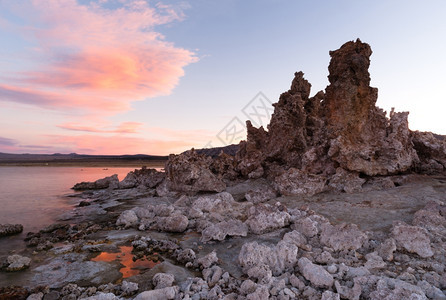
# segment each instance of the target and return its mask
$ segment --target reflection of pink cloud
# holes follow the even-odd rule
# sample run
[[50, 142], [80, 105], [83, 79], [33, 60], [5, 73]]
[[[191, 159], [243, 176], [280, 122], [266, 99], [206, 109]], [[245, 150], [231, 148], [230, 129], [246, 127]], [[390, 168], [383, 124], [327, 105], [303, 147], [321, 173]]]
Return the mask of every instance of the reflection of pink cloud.
[[66, 149], [66, 152], [75, 152], [89, 154], [105, 154], [113, 155], [130, 154], [137, 154], [166, 155], [172, 153], [178, 153], [187, 150], [194, 146], [191, 142], [183, 140], [175, 140], [171, 141], [159, 140], [152, 140], [141, 138], [121, 136], [107, 136], [107, 137], [96, 135], [64, 136], [53, 135], [51, 136], [47, 136], [47, 142], [57, 148]]
[[57, 127], [64, 129], [75, 131], [91, 132], [100, 133], [135, 133], [139, 132], [141, 126], [143, 126], [143, 123], [135, 122], [125, 122], [120, 124], [120, 125], [113, 129], [99, 128], [96, 126], [85, 126], [80, 124], [72, 123], [67, 123], [58, 125]]
[[106, 112], [127, 110], [131, 101], [141, 100], [147, 97], [169, 94], [177, 83], [179, 78], [184, 74], [183, 67], [196, 60], [191, 51], [175, 47], [170, 43], [164, 41], [162, 35], [154, 31], [154, 26], [181, 19], [182, 15], [169, 6], [158, 5], [156, 9], [151, 7], [144, 1], [120, 1], [116, 9], [105, 8], [104, 1], [91, 1], [86, 4], [80, 4], [75, 0], [33, 0], [33, 1], [1, 3], [0, 8], [10, 10], [28, 23], [23, 27], [21, 23], [14, 28], [21, 26], [19, 32], [39, 45], [27, 54], [43, 63], [29, 70], [17, 72], [0, 87], [0, 99], [58, 109], [76, 107], [85, 110]]

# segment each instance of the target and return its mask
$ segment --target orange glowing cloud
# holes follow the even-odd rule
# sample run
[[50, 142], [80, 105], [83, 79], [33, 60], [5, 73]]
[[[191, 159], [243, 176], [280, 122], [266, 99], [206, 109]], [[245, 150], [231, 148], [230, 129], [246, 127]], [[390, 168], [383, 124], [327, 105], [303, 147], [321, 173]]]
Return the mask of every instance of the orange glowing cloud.
[[7, 9], [24, 23], [16, 23], [10, 20], [1, 20], [0, 24], [6, 24], [28, 41], [37, 46], [27, 48], [24, 59], [33, 60], [28, 69], [22, 66], [7, 76], [3, 75], [0, 84], [0, 100], [18, 102], [53, 109], [76, 108], [82, 111], [107, 114], [115, 112], [128, 110], [131, 102], [151, 97], [169, 94], [184, 74], [183, 67], [198, 60], [191, 51], [177, 47], [166, 41], [162, 35], [155, 31], [155, 26], [181, 20], [183, 14], [176, 8], [159, 4], [152, 8], [146, 1], [96, 1], [82, 2], [74, 0], [33, 0], [31, 1], [0, 3], [0, 9]]

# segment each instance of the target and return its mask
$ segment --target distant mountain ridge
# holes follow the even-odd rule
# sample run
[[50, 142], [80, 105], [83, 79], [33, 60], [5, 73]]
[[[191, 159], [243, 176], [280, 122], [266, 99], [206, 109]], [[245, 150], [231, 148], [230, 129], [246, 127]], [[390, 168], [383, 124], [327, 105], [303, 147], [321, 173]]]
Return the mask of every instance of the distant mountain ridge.
[[143, 154], [129, 155], [90, 155], [73, 153], [67, 154], [56, 153], [52, 154], [21, 154], [1, 153], [0, 151], [0, 163], [27, 163], [36, 162], [40, 163], [63, 162], [85, 162], [94, 161], [115, 160], [126, 161], [149, 160], [167, 160], [167, 156], [147, 155]]

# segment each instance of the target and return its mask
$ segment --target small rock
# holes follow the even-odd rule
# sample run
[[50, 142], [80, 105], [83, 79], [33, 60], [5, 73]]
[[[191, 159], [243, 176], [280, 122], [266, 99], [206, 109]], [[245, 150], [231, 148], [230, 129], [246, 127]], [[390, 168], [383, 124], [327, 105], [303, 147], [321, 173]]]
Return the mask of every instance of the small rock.
[[173, 286], [175, 287], [167, 287], [160, 289], [152, 290], [143, 292], [139, 294], [135, 297], [135, 300], [159, 300], [174, 299], [179, 290], [177, 286]]
[[248, 219], [246, 223], [249, 227], [250, 231], [256, 234], [261, 234], [277, 229], [284, 227], [288, 225], [290, 220], [290, 216], [282, 206], [274, 206], [267, 204], [259, 204], [259, 205], [251, 207], [248, 213]]
[[379, 246], [377, 250], [379, 256], [381, 256], [384, 260], [388, 261], [392, 261], [393, 259], [393, 254], [396, 250], [396, 241], [392, 238], [388, 238], [380, 245]]
[[122, 292], [121, 296], [130, 296], [134, 294], [138, 291], [139, 287], [137, 283], [131, 282], [124, 280], [121, 285], [121, 292]]
[[322, 288], [329, 288], [333, 285], [334, 281], [333, 276], [329, 273], [321, 266], [313, 264], [308, 258], [303, 257], [299, 259], [298, 263], [300, 271], [305, 278], [311, 282], [314, 286]]
[[340, 300], [340, 295], [337, 293], [335, 293], [330, 291], [326, 291], [322, 293], [322, 297], [321, 300]]
[[158, 273], [156, 274], [155, 274], [152, 280], [153, 284], [155, 287], [155, 289], [161, 289], [172, 286], [175, 279], [174, 275], [166, 273]]
[[189, 221], [187, 217], [181, 214], [179, 214], [175, 213], [167, 217], [156, 217], [155, 219], [156, 223], [156, 227], [160, 230], [167, 232], [174, 232], [179, 233], [184, 232], [187, 228]]
[[393, 237], [396, 241], [397, 247], [402, 248], [410, 252], [415, 253], [424, 258], [434, 256], [430, 244], [430, 240], [425, 229], [417, 226], [412, 226], [401, 224], [393, 226], [392, 233]]
[[138, 218], [134, 210], [127, 210], [122, 212], [116, 222], [116, 226], [123, 225], [127, 228], [128, 227], [136, 226], [138, 223]]
[[218, 258], [216, 253], [215, 250], [203, 257], [198, 259], [197, 262], [203, 269], [206, 269], [210, 267], [215, 263], [218, 262]]
[[289, 270], [292, 270], [297, 261], [298, 246], [288, 243], [282, 240], [276, 245], [271, 247], [266, 245], [259, 244], [256, 242], [245, 243], [241, 248], [238, 259], [240, 264], [245, 272], [246, 272], [253, 267], [265, 265], [269, 267], [274, 275], [279, 275]]
[[270, 295], [268, 287], [263, 285], [257, 285], [256, 291], [252, 293], [247, 295], [246, 298], [248, 300], [268, 300]]
[[81, 201], [78, 205], [80, 207], [90, 206], [92, 204], [90, 202], [83, 200], [85, 201]]
[[57, 291], [52, 291], [44, 295], [43, 300], [57, 300], [61, 298], [60, 295], [61, 294]]
[[225, 221], [206, 227], [202, 232], [201, 242], [206, 242], [212, 240], [222, 241], [228, 236], [240, 236], [245, 237], [248, 233], [248, 226], [239, 220], [228, 220], [230, 221]]
[[381, 269], [386, 267], [386, 263], [383, 260], [377, 253], [378, 252], [373, 252], [368, 254], [364, 257], [368, 260], [367, 261], [365, 265], [365, 268], [370, 269]]
[[356, 250], [362, 247], [362, 246], [368, 239], [367, 235], [358, 229], [358, 226], [355, 224], [344, 224], [346, 223], [333, 226], [329, 224], [323, 224], [321, 227], [321, 243], [326, 245], [332, 248], [336, 251], [343, 250]]
[[39, 293], [34, 293], [30, 295], [25, 299], [27, 300], [40, 300], [42, 299], [44, 294], [41, 292], [37, 292]]
[[8, 266], [6, 267], [6, 271], [13, 272], [22, 270], [28, 268], [31, 262], [31, 259], [27, 257], [22, 256], [15, 254], [17, 255], [11, 255], [7, 257], [7, 262]]

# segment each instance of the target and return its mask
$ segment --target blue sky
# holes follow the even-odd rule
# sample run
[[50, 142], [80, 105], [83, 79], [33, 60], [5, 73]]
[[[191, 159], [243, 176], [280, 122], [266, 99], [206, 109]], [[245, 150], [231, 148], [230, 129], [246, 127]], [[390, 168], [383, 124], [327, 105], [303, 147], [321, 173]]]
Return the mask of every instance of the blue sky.
[[[118, 1], [68, 1], [94, 24], [89, 27], [71, 20], [76, 39], [62, 43], [51, 40], [61, 34], [70, 35], [72, 31], [54, 30], [50, 31], [40, 30], [37, 38], [29, 38], [30, 29], [46, 26], [64, 27], [66, 21], [51, 17], [39, 18], [39, 13], [44, 14], [42, 1], [31, 1], [20, 1], [16, 8], [6, 2], [0, 2], [0, 37], [7, 46], [1, 48], [0, 70], [5, 76], [0, 77], [0, 84], [22, 88], [68, 93], [61, 86], [60, 81], [48, 80], [46, 74], [62, 74], [61, 79], [71, 80], [78, 75], [67, 74], [66, 67], [60, 65], [74, 60], [59, 59], [68, 53], [89, 53], [88, 59], [80, 62], [79, 73], [91, 76], [91, 72], [82, 68], [95, 66], [96, 59], [89, 49], [101, 49], [105, 54], [112, 35], [118, 55], [131, 50], [128, 62], [133, 66], [132, 59], [143, 53], [157, 53], [144, 58], [146, 70], [137, 74], [134, 81], [129, 82], [113, 75], [105, 81], [126, 82], [117, 90], [104, 87], [102, 76], [100, 85], [91, 85], [90, 90], [78, 90], [71, 85], [68, 95], [78, 98], [94, 95], [90, 100], [80, 103], [76, 100], [39, 101], [31, 97], [25, 101], [0, 93], [0, 152], [28, 152], [139, 153], [164, 154], [181, 151], [191, 147], [202, 147], [210, 142], [214, 146], [220, 146], [230, 141], [216, 136], [235, 117], [243, 121], [247, 119], [241, 111], [260, 91], [273, 102], [277, 101], [280, 94], [289, 88], [294, 72], [303, 71], [312, 85], [312, 94], [326, 88], [330, 50], [338, 49], [344, 42], [358, 38], [372, 46], [371, 69], [372, 86], [379, 88], [378, 105], [388, 111], [393, 107], [398, 111], [410, 111], [409, 119], [411, 129], [446, 134], [446, 124], [443, 120], [446, 98], [443, 92], [446, 64], [446, 22], [444, 18], [446, 1], [335, 1], [235, 0], [217, 1], [209, 0], [148, 2], [142, 6], [125, 7], [123, 12], [110, 19], [104, 16], [104, 9], [111, 11], [124, 7]], [[103, 29], [104, 24], [117, 24], [123, 18], [140, 20], [147, 17], [150, 21], [138, 27], [122, 30], [122, 35]], [[81, 38], [94, 27], [96, 35], [101, 35], [101, 44]], [[55, 13], [68, 9], [55, 0], [46, 2]], [[38, 81], [23, 80], [20, 76], [39, 73]], [[43, 60], [53, 64], [56, 58], [58, 63], [50, 70], [41, 66]], [[141, 43], [122, 50], [121, 46], [140, 39]], [[119, 64], [115, 69], [122, 72], [135, 71]], [[44, 56], [32, 50], [38, 46], [46, 51]], [[104, 18], [104, 22], [96, 24], [94, 16]], [[134, 10], [146, 10], [146, 14], [135, 15]], [[116, 109], [106, 109], [109, 100]], [[38, 16], [27, 20], [30, 11]], [[22, 28], [25, 19], [28, 31]], [[135, 92], [126, 93], [135, 86]], [[150, 47], [146, 48], [145, 37]]]

